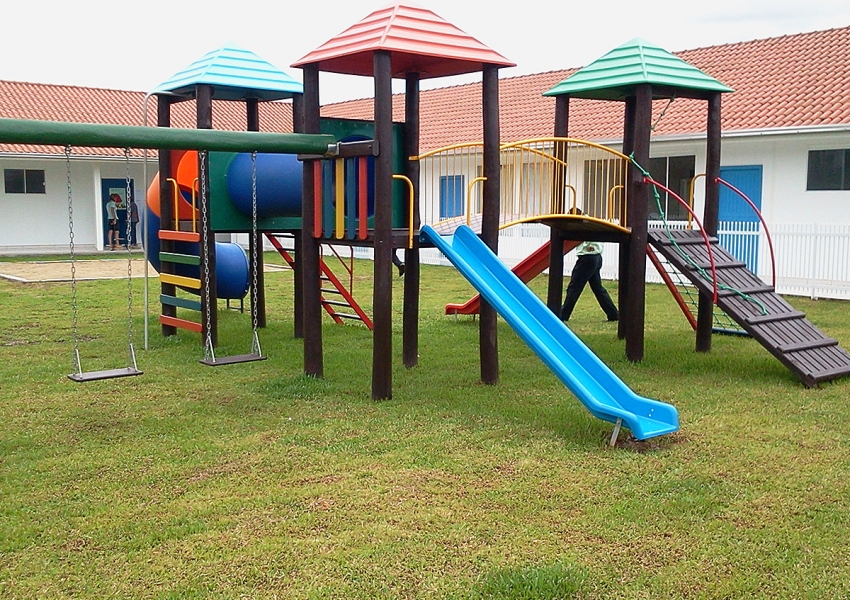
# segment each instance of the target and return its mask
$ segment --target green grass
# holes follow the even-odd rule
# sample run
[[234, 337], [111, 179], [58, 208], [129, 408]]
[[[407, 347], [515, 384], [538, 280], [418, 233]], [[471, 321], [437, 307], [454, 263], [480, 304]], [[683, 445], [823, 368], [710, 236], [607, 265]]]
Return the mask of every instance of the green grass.
[[[136, 279], [134, 327], [141, 377], [77, 384], [70, 381], [72, 346], [69, 284], [0, 284], [0, 598], [337, 598], [342, 599], [835, 598], [850, 597], [850, 433], [850, 379], [808, 390], [753, 340], [717, 335], [711, 354], [693, 353], [694, 336], [664, 288], [648, 287], [645, 361], [629, 364], [615, 330], [586, 291], [569, 326], [638, 393], [671, 402], [680, 410], [681, 432], [645, 443], [608, 448], [611, 425], [593, 418], [503, 323], [499, 322], [500, 384], [492, 387], [479, 383], [477, 320], [443, 316], [443, 304], [467, 300], [472, 289], [453, 268], [422, 267], [419, 367], [407, 370], [401, 364], [401, 279], [395, 278], [393, 399], [371, 401], [371, 335], [359, 324], [337, 326], [324, 318], [324, 379], [303, 376], [302, 343], [292, 337], [292, 273], [267, 273], [268, 327], [259, 333], [267, 361], [214, 368], [203, 367], [199, 336], [185, 333], [162, 339], [152, 316], [149, 351], [142, 350], [141, 281]], [[121, 280], [79, 283], [80, 349], [86, 371], [126, 364], [127, 283]], [[788, 298], [827, 334], [850, 348], [850, 304]], [[250, 350], [250, 316], [221, 310], [221, 355]], [[370, 263], [357, 263], [356, 295], [368, 306], [371, 294]], [[539, 277], [533, 287], [542, 295], [546, 281]]]

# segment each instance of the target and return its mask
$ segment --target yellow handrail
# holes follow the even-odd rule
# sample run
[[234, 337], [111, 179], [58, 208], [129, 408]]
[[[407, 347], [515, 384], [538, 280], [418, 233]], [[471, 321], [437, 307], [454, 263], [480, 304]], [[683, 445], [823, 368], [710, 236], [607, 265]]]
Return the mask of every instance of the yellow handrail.
[[176, 179], [171, 178], [167, 178], [166, 181], [172, 185], [173, 193], [173, 214], [174, 230], [179, 232], [179, 207], [178, 203], [179, 195], [179, 188]]
[[199, 178], [195, 178], [193, 181], [192, 190], [192, 228], [193, 232], [197, 233], [197, 221], [196, 223], [197, 207], [196, 209], [197, 203], [195, 187], [199, 182]]
[[[608, 219], [613, 220], [614, 211], [613, 200], [614, 193], [619, 189], [624, 189], [626, 188], [622, 185], [619, 184], [612, 187], [608, 194]], [[621, 217], [621, 221], [625, 224], [625, 219]]]
[[695, 184], [696, 180], [700, 177], [705, 177], [706, 173], [701, 173], [694, 176], [691, 180], [689, 188], [689, 196], [688, 201], [691, 211], [688, 212], [687, 225], [687, 229], [692, 229], [692, 216], [691, 212], [693, 211], [694, 201]]
[[471, 180], [468, 186], [467, 191], [466, 212], [466, 216], [467, 226], [471, 226], [471, 209], [472, 189], [475, 184], [479, 182], [483, 182], [487, 180], [487, 178], [483, 176], [477, 177]]
[[408, 207], [409, 209], [408, 242], [407, 249], [413, 248], [413, 241], [415, 217], [414, 212], [414, 190], [413, 183], [407, 176], [399, 174], [393, 174], [393, 179], [401, 180], [407, 183], [409, 194], [409, 203]]

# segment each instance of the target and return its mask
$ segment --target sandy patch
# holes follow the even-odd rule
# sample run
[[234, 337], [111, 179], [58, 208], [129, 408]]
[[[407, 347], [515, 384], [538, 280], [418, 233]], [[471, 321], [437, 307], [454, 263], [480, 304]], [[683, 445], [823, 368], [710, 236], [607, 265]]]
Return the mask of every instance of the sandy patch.
[[[64, 282], [71, 281], [71, 260], [57, 261], [5, 262], [0, 262], [0, 277], [8, 280], [26, 283], [39, 282]], [[118, 279], [126, 278], [128, 274], [128, 263], [126, 259], [111, 258], [107, 259], [75, 261], [75, 276], [78, 281], [83, 280]], [[145, 261], [141, 259], [133, 259], [130, 266], [133, 278], [144, 277], [144, 267]], [[263, 272], [275, 272], [290, 269], [284, 266], [273, 264], [265, 264]], [[158, 277], [158, 272], [150, 265], [148, 271], [148, 276], [152, 278]]]

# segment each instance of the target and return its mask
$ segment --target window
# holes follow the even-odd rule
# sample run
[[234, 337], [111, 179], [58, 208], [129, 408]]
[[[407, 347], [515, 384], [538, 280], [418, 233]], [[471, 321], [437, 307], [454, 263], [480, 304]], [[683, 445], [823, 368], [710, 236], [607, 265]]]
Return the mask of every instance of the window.
[[850, 190], [850, 149], [843, 149], [839, 150], [809, 150], [808, 157], [807, 190], [811, 191], [830, 190]]
[[[647, 168], [653, 179], [669, 189], [686, 202], [690, 202], [690, 185], [695, 173], [695, 155], [684, 156], [662, 157], [650, 159]], [[687, 220], [688, 210], [675, 198], [662, 189], [657, 189], [659, 196], [659, 202], [656, 202], [655, 194], [650, 192], [648, 211], [648, 217], [652, 220], [658, 220], [662, 219], [659, 204], [667, 220]]]
[[5, 194], [45, 194], [45, 174], [44, 170], [17, 169], [4, 169]]
[[464, 201], [464, 188], [465, 184], [463, 175], [453, 175], [449, 176], [441, 176], [440, 181], [440, 220], [463, 215], [465, 210]]

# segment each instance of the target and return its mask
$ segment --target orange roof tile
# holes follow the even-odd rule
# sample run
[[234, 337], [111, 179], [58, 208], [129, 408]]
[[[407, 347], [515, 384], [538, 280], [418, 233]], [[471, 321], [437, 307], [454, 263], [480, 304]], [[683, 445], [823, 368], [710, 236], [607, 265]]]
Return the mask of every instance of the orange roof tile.
[[[0, 81], [0, 117], [5, 118], [104, 124], [143, 125], [145, 93], [128, 91], [19, 82]], [[292, 111], [290, 102], [260, 102], [259, 106], [261, 131], [292, 132]], [[223, 130], [246, 131], [245, 103], [213, 100], [213, 128]], [[171, 110], [172, 126], [180, 128], [194, 128], [196, 123], [195, 100], [172, 104]], [[63, 152], [62, 148], [19, 144], [0, 144], [0, 153], [21, 153], [54, 154]], [[108, 148], [74, 148], [74, 154], [100, 156], [115, 156], [124, 154]], [[151, 126], [156, 124], [156, 98], [151, 98], [148, 103], [147, 121]], [[141, 149], [133, 152], [141, 156]]]
[[423, 79], [463, 74], [482, 70], [485, 64], [507, 67], [516, 65], [429, 10], [409, 5], [395, 4], [376, 11], [330, 40], [292, 65], [296, 67], [317, 63], [319, 70], [345, 74], [367, 76], [373, 76], [373, 53], [380, 50], [391, 52], [392, 76], [402, 76], [410, 72], [418, 72]]
[[[675, 54], [736, 91], [722, 96], [722, 127], [725, 132], [823, 126], [850, 126], [850, 26], [843, 28], [702, 48]], [[100, 89], [0, 81], [0, 117], [98, 123], [141, 124], [143, 93]], [[422, 91], [420, 148], [424, 151], [453, 143], [481, 140], [481, 83], [475, 83]], [[503, 142], [553, 134], [555, 99], [541, 94], [574, 72], [573, 68], [500, 80], [500, 122]], [[596, 140], [614, 140], [622, 138], [623, 103], [571, 99], [569, 135]], [[653, 123], [664, 113], [655, 130], [655, 136], [704, 134], [707, 120], [705, 102], [678, 98], [667, 108], [667, 100], [654, 102]], [[260, 103], [261, 130], [287, 132], [292, 130], [291, 104], [287, 102]], [[245, 130], [245, 105], [233, 102], [214, 102], [213, 117], [215, 129]], [[345, 118], [372, 119], [373, 99], [362, 99], [323, 106], [322, 115]], [[195, 122], [194, 102], [182, 102], [172, 107], [173, 126], [192, 128]], [[2, 144], [0, 152], [61, 154], [62, 149]], [[394, 95], [394, 120], [404, 120], [404, 96]], [[91, 148], [79, 152], [96, 155], [122, 156], [113, 149]], [[155, 107], [151, 101], [149, 121], [155, 120]]]

